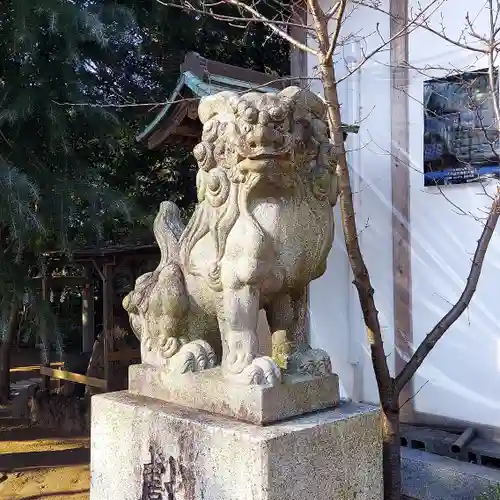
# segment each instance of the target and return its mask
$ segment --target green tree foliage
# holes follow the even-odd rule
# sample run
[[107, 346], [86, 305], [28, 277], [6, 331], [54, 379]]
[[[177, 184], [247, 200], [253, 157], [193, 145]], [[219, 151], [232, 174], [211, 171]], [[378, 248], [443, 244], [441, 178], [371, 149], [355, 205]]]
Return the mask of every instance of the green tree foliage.
[[[19, 305], [30, 283], [29, 279], [39, 263], [38, 258], [43, 251], [58, 247], [69, 248], [81, 236], [93, 232], [100, 236], [102, 210], [125, 209], [123, 201], [109, 191], [100, 179], [99, 165], [88, 162], [88, 155], [79, 153], [93, 143], [98, 148], [111, 148], [118, 137], [116, 116], [99, 108], [82, 108], [66, 107], [60, 103], [77, 100], [87, 95], [96, 79], [90, 62], [99, 54], [109, 52], [109, 34], [119, 26], [125, 29], [133, 20], [126, 9], [77, 1], [55, 0], [4, 0], [0, 5], [0, 183], [2, 190], [0, 213], [0, 332], [3, 350], [0, 354], [0, 397], [8, 396], [8, 372], [10, 343], [17, 325]], [[82, 218], [80, 209], [87, 213]], [[108, 24], [103, 21], [107, 16]]]
[[261, 26], [249, 26], [244, 30], [211, 19], [164, 8], [154, 0], [4, 0], [0, 6], [0, 183], [3, 195], [0, 204], [0, 244], [3, 251], [3, 264], [24, 263], [44, 250], [71, 247], [78, 244], [108, 244], [120, 237], [113, 230], [125, 225], [128, 207], [136, 206], [149, 216], [162, 199], [170, 198], [187, 207], [194, 200], [192, 163], [187, 150], [175, 147], [163, 152], [149, 152], [136, 143], [134, 136], [140, 126], [157, 111], [142, 107], [111, 107], [165, 100], [177, 80], [179, 66], [187, 51], [195, 50], [210, 58], [263, 71], [287, 74], [288, 58], [286, 45], [274, 38]]
[[[108, 189], [102, 181], [98, 157], [112, 154], [119, 145], [120, 132], [116, 116], [102, 107], [67, 107], [64, 103], [92, 99], [98, 81], [92, 62], [100, 57], [105, 59], [110, 49], [110, 38], [120, 25], [124, 31], [133, 20], [127, 10], [82, 2], [59, 0], [6, 0], [0, 6], [0, 167], [2, 187], [11, 194], [3, 198], [0, 213], [4, 248], [20, 257], [57, 247], [69, 247], [83, 235], [86, 240], [92, 232], [101, 237], [102, 213], [114, 208], [124, 211], [123, 201]], [[103, 22], [103, 16], [108, 16], [108, 25]]]
[[[47, 250], [62, 249], [69, 251], [78, 246], [114, 244], [142, 240], [152, 235], [148, 227], [161, 201], [170, 198], [187, 211], [194, 201], [194, 166], [189, 151], [176, 146], [161, 152], [148, 151], [135, 140], [136, 132], [158, 112], [158, 107], [136, 105], [166, 100], [179, 76], [179, 67], [187, 51], [195, 50], [206, 57], [262, 71], [288, 74], [288, 56], [286, 44], [274, 38], [261, 26], [248, 26], [245, 30], [229, 27], [224, 23], [164, 8], [154, 0], [3, 0], [0, 4], [0, 189], [0, 340], [10, 343], [13, 310], [17, 310], [30, 283], [29, 279], [40, 267], [40, 255]], [[48, 309], [41, 304], [39, 311], [47, 322]], [[0, 359], [0, 377], [7, 361]]]
[[116, 110], [122, 120], [128, 124], [128, 135], [123, 142], [129, 146], [121, 149], [120, 156], [114, 159], [121, 165], [133, 165], [133, 168], [121, 168], [117, 165], [110, 166], [108, 179], [112, 186], [128, 186], [127, 193], [146, 216], [150, 225], [159, 203], [165, 199], [171, 199], [188, 212], [195, 200], [195, 166], [189, 150], [174, 145], [161, 152], [148, 151], [133, 141], [133, 135], [154, 118], [160, 107], [134, 107], [129, 105], [136, 103], [162, 102], [168, 99], [179, 77], [179, 69], [187, 52], [194, 51], [205, 57], [234, 65], [282, 76], [289, 74], [289, 46], [278, 37], [274, 37], [262, 24], [250, 24], [244, 29], [233, 27], [224, 22], [174, 9], [167, 9], [156, 0], [123, 0], [119, 3], [134, 13], [137, 28], [132, 38], [138, 41], [137, 52], [122, 44], [120, 52], [116, 51], [112, 66], [115, 78], [108, 77], [113, 72], [104, 66], [100, 68], [101, 83], [110, 86], [103, 92], [109, 104], [120, 104], [130, 106]]

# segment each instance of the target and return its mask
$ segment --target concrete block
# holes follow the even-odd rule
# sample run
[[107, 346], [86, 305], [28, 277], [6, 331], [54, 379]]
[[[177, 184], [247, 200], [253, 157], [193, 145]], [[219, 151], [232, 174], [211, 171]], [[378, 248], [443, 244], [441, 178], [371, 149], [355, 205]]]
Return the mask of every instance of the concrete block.
[[418, 500], [475, 500], [492, 486], [500, 485], [500, 471], [432, 454], [424, 451], [401, 448], [403, 493], [408, 497]]

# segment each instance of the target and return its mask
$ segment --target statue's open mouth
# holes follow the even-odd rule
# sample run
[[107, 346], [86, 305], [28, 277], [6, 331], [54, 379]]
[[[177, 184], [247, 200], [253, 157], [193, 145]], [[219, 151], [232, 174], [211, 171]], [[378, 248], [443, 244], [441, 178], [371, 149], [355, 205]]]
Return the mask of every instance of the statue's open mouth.
[[238, 163], [238, 168], [243, 171], [262, 171], [267, 168], [271, 167], [277, 163], [279, 163], [283, 166], [290, 158], [290, 153], [286, 151], [278, 151], [274, 152], [262, 152], [255, 154], [248, 154], [241, 158], [241, 159]]
[[285, 160], [290, 156], [288, 152], [280, 151], [279, 152], [267, 153], [263, 153], [252, 155], [248, 155], [246, 159], [251, 160], [262, 160], [271, 159], [275, 160], [276, 159]]

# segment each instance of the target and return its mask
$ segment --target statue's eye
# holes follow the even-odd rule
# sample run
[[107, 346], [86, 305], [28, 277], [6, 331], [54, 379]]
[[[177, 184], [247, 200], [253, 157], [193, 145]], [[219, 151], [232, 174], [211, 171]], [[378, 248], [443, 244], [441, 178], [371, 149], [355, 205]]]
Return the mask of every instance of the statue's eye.
[[258, 118], [258, 112], [255, 108], [251, 107], [249, 107], [245, 109], [244, 116], [246, 120], [250, 123], [256, 123]]
[[241, 127], [241, 131], [243, 134], [247, 134], [251, 132], [252, 128], [250, 124], [246, 123], [244, 123]]
[[207, 122], [206, 122], [203, 127], [203, 131], [206, 132], [211, 132], [215, 127], [215, 123], [211, 120]]
[[281, 108], [277, 106], [273, 106], [269, 111], [270, 117], [273, 121], [278, 122], [283, 121], [285, 116], [284, 112]]
[[265, 126], [266, 125], [270, 122], [271, 118], [270, 119], [270, 114], [265, 110], [263, 110], [259, 112], [258, 122], [261, 124]]

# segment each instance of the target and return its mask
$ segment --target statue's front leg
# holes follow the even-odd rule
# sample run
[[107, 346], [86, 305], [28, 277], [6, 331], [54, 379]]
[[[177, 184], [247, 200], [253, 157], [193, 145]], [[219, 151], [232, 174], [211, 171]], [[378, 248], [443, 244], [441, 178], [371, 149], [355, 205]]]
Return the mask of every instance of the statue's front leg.
[[[274, 335], [278, 333], [277, 342], [285, 340], [286, 368], [287, 373], [306, 374], [316, 376], [331, 374], [331, 361], [327, 352], [321, 349], [310, 348], [307, 323], [307, 288], [298, 293], [280, 298], [270, 309], [268, 315], [272, 324], [273, 340], [273, 352], [276, 348]], [[278, 335], [282, 329], [287, 333], [283, 336]]]
[[259, 298], [257, 288], [248, 285], [237, 289], [230, 288], [223, 291], [222, 304], [222, 309], [219, 313], [219, 324], [223, 341], [223, 356], [222, 365], [224, 370], [230, 373], [239, 374], [250, 364], [257, 355], [257, 340], [256, 335], [259, 307]]
[[234, 227], [226, 244], [226, 252], [220, 264], [220, 277], [222, 286], [217, 307], [217, 316], [223, 346], [222, 369], [225, 374], [238, 382], [246, 384], [275, 384], [281, 380], [281, 371], [271, 357], [258, 357], [257, 329], [260, 306], [260, 290], [272, 274], [273, 252], [272, 241], [266, 239], [265, 235], [246, 217], [242, 217]]
[[237, 382], [245, 384], [268, 384], [273, 385], [281, 381], [281, 371], [272, 358], [266, 356], [258, 357], [257, 346], [257, 328], [259, 308], [259, 294], [256, 286], [245, 285], [237, 288], [229, 287], [222, 291], [222, 302], [219, 309], [218, 319], [222, 338], [223, 352], [222, 369], [225, 374]]
[[272, 338], [272, 357], [282, 369], [287, 369], [288, 359], [295, 349], [296, 341], [293, 330], [294, 322], [294, 313], [292, 305], [291, 295], [285, 294], [277, 297], [266, 307], [266, 315]]

